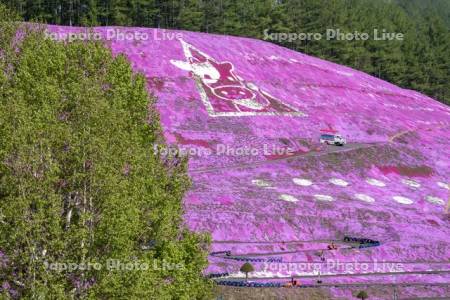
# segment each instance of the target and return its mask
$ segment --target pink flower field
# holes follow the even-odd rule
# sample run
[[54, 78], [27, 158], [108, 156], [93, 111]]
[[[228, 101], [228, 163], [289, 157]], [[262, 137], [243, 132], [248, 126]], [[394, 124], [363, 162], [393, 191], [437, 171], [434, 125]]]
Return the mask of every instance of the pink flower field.
[[[158, 98], [157, 105], [167, 143], [190, 154], [189, 171], [193, 185], [185, 197], [185, 222], [192, 230], [209, 232], [212, 236], [212, 252], [231, 251], [226, 254], [214, 254], [209, 257], [210, 264], [205, 273], [229, 273], [228, 278], [245, 278], [238, 268], [249, 259], [256, 270], [248, 276], [256, 280], [285, 280], [295, 275], [306, 282], [314, 283], [320, 270], [324, 283], [450, 283], [450, 219], [449, 215], [450, 163], [450, 107], [417, 92], [403, 89], [359, 71], [286, 49], [267, 42], [244, 38], [190, 32], [137, 28], [103, 27], [94, 29], [98, 36], [102, 36], [115, 54], [123, 53], [131, 61], [133, 69], [144, 74], [147, 79], [149, 92]], [[348, 143], [342, 147], [322, 144], [318, 139], [322, 133], [340, 133]], [[59, 38], [86, 31], [81, 28], [49, 26], [48, 31]], [[380, 242], [379, 246], [358, 249], [357, 244], [343, 241], [345, 236], [369, 239]], [[133, 39], [108, 38], [113, 30], [132, 35]], [[366, 263], [368, 268], [336, 267], [337, 263]], [[436, 289], [444, 295], [449, 292], [445, 287], [431, 289], [436, 296]], [[421, 296], [426, 296], [428, 292], [420, 289]], [[337, 249], [328, 250], [332, 242]]]

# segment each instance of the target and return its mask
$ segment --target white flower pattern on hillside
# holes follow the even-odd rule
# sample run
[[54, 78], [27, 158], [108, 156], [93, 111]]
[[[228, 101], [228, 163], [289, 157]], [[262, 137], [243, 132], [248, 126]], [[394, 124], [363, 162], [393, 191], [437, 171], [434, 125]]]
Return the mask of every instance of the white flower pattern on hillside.
[[450, 184], [447, 184], [443, 182], [437, 182], [437, 185], [440, 187], [444, 188], [448, 190], [450, 190]]
[[402, 179], [402, 183], [408, 186], [415, 188], [418, 188], [422, 185], [416, 181], [409, 179]]
[[329, 180], [329, 182], [335, 185], [345, 187], [349, 185], [349, 183], [344, 180], [337, 178], [333, 178]]
[[[293, 177], [292, 182], [296, 185], [306, 187], [311, 186], [314, 184], [312, 180], [304, 178], [299, 178]], [[355, 199], [368, 203], [374, 203], [375, 199], [371, 196], [363, 193], [357, 193], [353, 195]], [[406, 185], [415, 189], [421, 188], [422, 184], [416, 181], [408, 178], [404, 178], [400, 181]], [[393, 200], [400, 204], [409, 205], [414, 203], [414, 201], [406, 197], [397, 195], [392, 197]], [[332, 178], [327, 181], [336, 186], [346, 187], [350, 185], [348, 181], [338, 178]], [[269, 182], [261, 179], [253, 179], [251, 184], [263, 188], [273, 188]], [[444, 205], [445, 201], [438, 197], [429, 195], [425, 197], [427, 202], [438, 205]], [[373, 178], [368, 178], [364, 181], [372, 186], [381, 187], [385, 187], [386, 185], [383, 181]], [[332, 195], [318, 194], [314, 194], [313, 197], [319, 201], [326, 201], [330, 202], [335, 200]], [[289, 202], [297, 202], [300, 200], [289, 194], [280, 194], [277, 199]], [[449, 185], [443, 182], [437, 182], [438, 186], [449, 190]]]
[[252, 185], [253, 184], [259, 187], [271, 187], [270, 183], [261, 179], [253, 179], [252, 181]]
[[367, 196], [369, 195], [358, 193], [360, 194], [355, 194], [355, 198], [362, 201], [369, 203], [371, 203], [375, 202], [375, 199], [370, 196]]
[[445, 201], [443, 199], [433, 196], [428, 196], [427, 195], [426, 200], [429, 202], [434, 204], [443, 205], [445, 204]]
[[379, 187], [385, 187], [386, 185], [385, 183], [379, 180], [373, 178], [370, 178], [366, 179], [366, 182], [371, 185]]
[[410, 199], [406, 197], [400, 196], [393, 196], [393, 199], [397, 202], [401, 204], [405, 204], [408, 205], [413, 203], [414, 202]]
[[281, 194], [279, 197], [280, 200], [282, 200], [290, 202], [297, 202], [298, 200], [298, 199], [291, 195], [287, 194]]
[[323, 201], [332, 201], [334, 200], [332, 196], [319, 194], [315, 194], [314, 197], [316, 200]]
[[310, 180], [301, 178], [294, 178], [292, 179], [294, 183], [295, 184], [301, 186], [310, 186], [314, 183]]

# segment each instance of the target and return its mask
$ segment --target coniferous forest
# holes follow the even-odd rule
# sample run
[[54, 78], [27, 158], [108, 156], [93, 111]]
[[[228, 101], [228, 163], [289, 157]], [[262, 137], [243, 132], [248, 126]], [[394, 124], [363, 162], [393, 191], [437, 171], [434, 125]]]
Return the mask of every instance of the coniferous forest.
[[308, 39], [291, 41], [283, 40], [272, 40], [272, 42], [305, 53], [358, 69], [405, 88], [417, 90], [445, 103], [450, 103], [450, 1], [444, 0], [259, 0], [174, 0], [170, 1], [152, 0], [64, 0], [57, 1], [42, 0], [0, 0], [4, 4], [18, 12], [25, 21], [38, 21], [46, 23], [79, 26], [112, 25], [149, 27], [179, 29], [252, 37], [262, 39], [269, 33], [319, 33], [325, 35], [327, 28], [338, 29], [344, 33], [366, 32], [371, 33], [375, 30], [402, 33], [404, 37], [403, 41], [382, 40], [320, 40]]

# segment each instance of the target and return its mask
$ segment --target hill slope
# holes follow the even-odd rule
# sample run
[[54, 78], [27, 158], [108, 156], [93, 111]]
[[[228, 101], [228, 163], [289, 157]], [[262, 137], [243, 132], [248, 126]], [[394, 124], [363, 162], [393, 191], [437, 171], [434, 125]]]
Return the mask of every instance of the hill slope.
[[[334, 275], [324, 280], [328, 282], [396, 282], [448, 282], [450, 225], [446, 207], [449, 196], [450, 168], [450, 108], [415, 91], [405, 90], [361, 72], [256, 40], [189, 32], [134, 28], [104, 28], [95, 29], [105, 37], [113, 32], [147, 35], [149, 40], [108, 40], [114, 53], [123, 53], [131, 60], [134, 70], [146, 74], [149, 90], [159, 98], [158, 106], [167, 141], [180, 147], [191, 154], [190, 169], [193, 185], [185, 199], [187, 224], [194, 230], [211, 232], [213, 239], [213, 251], [231, 251], [231, 255], [212, 255], [208, 272], [229, 272], [233, 278], [243, 276], [238, 270], [244, 259], [252, 258], [256, 271], [251, 276], [260, 277], [317, 275], [317, 269], [287, 268], [287, 263], [320, 263], [324, 274]], [[325, 146], [318, 143], [320, 134], [326, 132], [340, 132], [349, 142], [345, 147]], [[381, 241], [381, 246], [362, 249], [350, 249], [353, 244], [343, 241], [344, 235]], [[368, 270], [337, 269], [329, 262], [354, 262], [368, 262]], [[51, 26], [48, 30], [59, 38], [82, 29]], [[401, 268], [380, 270], [373, 260], [401, 263]], [[362, 272], [383, 274], [355, 277], [342, 275]], [[338, 250], [328, 251], [327, 247], [333, 240]], [[312, 282], [315, 278], [303, 277], [304, 282]], [[324, 261], [317, 255], [324, 249]], [[394, 271], [403, 275], [389, 276]], [[270, 260], [281, 261], [272, 265]]]

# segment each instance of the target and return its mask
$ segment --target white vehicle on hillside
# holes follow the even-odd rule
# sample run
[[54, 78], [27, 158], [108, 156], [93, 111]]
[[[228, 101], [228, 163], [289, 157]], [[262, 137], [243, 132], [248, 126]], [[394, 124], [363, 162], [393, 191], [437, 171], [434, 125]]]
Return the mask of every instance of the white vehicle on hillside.
[[342, 146], [346, 144], [346, 140], [340, 135], [336, 134], [322, 134], [320, 137], [320, 143], [324, 143], [330, 145]]

